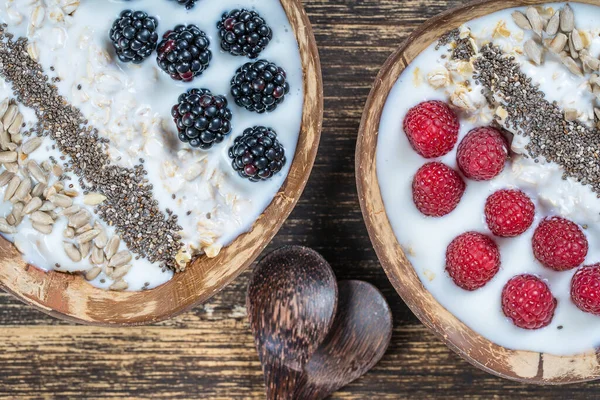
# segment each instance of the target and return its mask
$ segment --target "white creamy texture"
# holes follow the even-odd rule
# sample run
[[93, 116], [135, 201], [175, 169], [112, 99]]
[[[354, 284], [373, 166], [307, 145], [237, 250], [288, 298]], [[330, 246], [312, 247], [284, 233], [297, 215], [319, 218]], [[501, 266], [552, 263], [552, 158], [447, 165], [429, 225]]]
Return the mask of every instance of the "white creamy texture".
[[[303, 78], [298, 46], [286, 15], [278, 0], [235, 0], [201, 1], [190, 11], [172, 1], [107, 1], [83, 0], [72, 18], [64, 14], [60, 6], [70, 2], [65, 0], [6, 0], [0, 10], [0, 21], [9, 24], [8, 30], [16, 36], [28, 36], [35, 54], [49, 76], [62, 79], [57, 85], [61, 94], [72, 104], [80, 109], [94, 127], [111, 140], [109, 151], [113, 162], [132, 167], [142, 158], [162, 211], [168, 208], [178, 215], [184, 243], [193, 250], [202, 250], [212, 256], [242, 233], [247, 231], [272, 200], [285, 179], [293, 159], [301, 123], [303, 99]], [[117, 62], [108, 34], [113, 22], [124, 9], [142, 10], [157, 18], [159, 36], [179, 24], [194, 24], [208, 34], [213, 57], [208, 69], [190, 83], [176, 82], [158, 68], [155, 53], [140, 66]], [[250, 60], [245, 57], [236, 57], [222, 51], [216, 25], [224, 12], [236, 8], [253, 9], [260, 13], [273, 30], [273, 39], [260, 56], [284, 68], [291, 88], [283, 103], [272, 113], [258, 114], [236, 106], [230, 94], [230, 81], [237, 68]], [[190, 88], [206, 88], [217, 94], [226, 95], [233, 114], [231, 135], [208, 151], [195, 150], [178, 140], [170, 112], [179, 95]], [[227, 152], [233, 141], [245, 128], [261, 125], [273, 128], [285, 148], [287, 160], [284, 170], [267, 182], [253, 183], [239, 177], [232, 167]], [[61, 270], [85, 271], [92, 266], [86, 261], [74, 264], [61, 251], [53, 251], [62, 244], [62, 229], [57, 224], [52, 235], [42, 235], [25, 223], [13, 239], [20, 243], [26, 261], [45, 269], [52, 269], [55, 263], [62, 264]], [[162, 272], [157, 264], [151, 265], [147, 260], [138, 260], [125, 278], [131, 290], [140, 290], [146, 281], [152, 288], [172, 278], [171, 271]], [[48, 144], [34, 153], [35, 158], [45, 159], [54, 152], [50, 151], [51, 140], [47, 139]], [[102, 274], [91, 283], [107, 288], [111, 281]], [[10, 89], [2, 82], [0, 89], [0, 98], [12, 97]], [[10, 203], [0, 206], [0, 215], [9, 214]], [[35, 15], [38, 6], [44, 7], [44, 16], [39, 20]], [[24, 107], [20, 106], [22, 112], [30, 115]], [[34, 120], [26, 117], [29, 124]]]
[[[564, 355], [588, 351], [600, 344], [600, 317], [580, 311], [570, 300], [570, 280], [575, 271], [556, 272], [544, 267], [534, 259], [531, 247], [532, 232], [544, 216], [560, 215], [590, 227], [585, 230], [590, 246], [585, 264], [600, 262], [600, 249], [595, 245], [600, 238], [600, 201], [588, 186], [583, 186], [571, 179], [562, 181], [562, 169], [556, 164], [538, 163], [515, 154], [500, 176], [489, 182], [466, 181], [467, 187], [461, 202], [453, 212], [442, 218], [426, 218], [414, 207], [411, 188], [412, 179], [418, 168], [428, 161], [413, 151], [402, 129], [402, 122], [408, 109], [422, 101], [438, 99], [448, 102], [454, 87], [436, 90], [427, 83], [427, 74], [448, 61], [439, 57], [447, 53], [446, 47], [435, 51], [435, 43], [419, 55], [403, 73], [388, 97], [380, 123], [377, 153], [377, 170], [379, 183], [387, 214], [396, 236], [424, 285], [443, 306], [474, 330], [497, 344], [513, 349], [538, 351]], [[504, 188], [519, 188], [531, 197], [536, 207], [536, 218], [531, 228], [519, 237], [510, 239], [494, 238], [501, 251], [501, 268], [497, 275], [484, 287], [472, 292], [458, 288], [445, 272], [445, 252], [448, 245], [459, 234], [473, 230], [490, 234], [485, 222], [483, 210], [486, 198], [495, 191]], [[558, 303], [552, 323], [547, 327], [536, 331], [516, 328], [504, 315], [501, 309], [501, 289], [511, 277], [525, 273], [538, 275], [547, 282]], [[591, 116], [593, 96], [585, 91], [582, 78], [576, 78], [554, 57], [546, 53], [546, 62], [540, 67], [533, 66], [522, 57], [518, 57], [524, 72], [537, 83], [550, 101], [556, 100], [561, 108], [575, 108]], [[508, 9], [467, 23], [480, 46], [484, 39], [489, 41], [498, 22], [502, 19], [513, 34], [510, 38], [493, 38], [494, 43], [509, 51], [521, 45], [532, 33], [522, 33], [509, 16], [514, 9]], [[592, 30], [594, 39], [590, 52], [596, 58], [600, 52], [600, 39], [598, 35], [599, 7], [571, 3], [576, 19], [576, 27], [581, 30]], [[462, 116], [458, 143], [471, 128], [488, 125], [491, 116], [489, 108], [484, 106], [476, 119]], [[477, 86], [466, 96], [479, 109], [484, 103]], [[527, 141], [520, 137], [515, 137], [512, 151], [523, 154]], [[439, 160], [456, 169], [455, 149]], [[548, 4], [557, 10], [564, 4]]]

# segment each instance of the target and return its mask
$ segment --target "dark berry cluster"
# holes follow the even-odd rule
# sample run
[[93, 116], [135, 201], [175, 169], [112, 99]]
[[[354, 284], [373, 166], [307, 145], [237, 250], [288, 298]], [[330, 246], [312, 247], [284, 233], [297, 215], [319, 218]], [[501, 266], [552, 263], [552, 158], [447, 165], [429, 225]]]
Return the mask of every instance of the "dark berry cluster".
[[254, 182], [268, 179], [281, 170], [286, 163], [285, 152], [284, 148], [277, 139], [277, 135], [272, 129], [261, 126], [246, 129], [241, 135], [236, 138], [233, 145], [229, 150], [229, 156], [232, 160], [232, 166], [238, 173], [242, 177]]
[[138, 64], [144, 61], [156, 49], [158, 40], [158, 35], [156, 31], [158, 24], [156, 18], [150, 16], [146, 13], [142, 11], [138, 11], [124, 10], [114, 22], [110, 32], [110, 38], [113, 44], [118, 58], [123, 62], [131, 62]]
[[286, 72], [275, 64], [265, 60], [259, 60], [259, 61], [247, 63], [237, 70], [231, 82], [231, 93], [235, 100], [237, 105], [258, 113], [262, 113], [275, 110], [279, 104], [283, 102], [285, 96], [290, 90], [289, 84], [286, 80]]
[[178, 100], [178, 104], [172, 107], [172, 115], [178, 130], [179, 139], [183, 142], [188, 142], [193, 148], [209, 149], [215, 144], [223, 141], [224, 137], [231, 132], [231, 121], [232, 115], [225, 97], [220, 95], [213, 95], [208, 89], [190, 89], [185, 93], [181, 94]]
[[194, 25], [178, 25], [172, 30], [165, 33], [158, 47], [158, 54], [157, 61], [161, 69], [169, 74], [173, 79], [187, 82], [191, 81], [194, 77], [199, 76], [208, 66], [212, 57], [209, 47], [210, 42], [206, 34]]
[[186, 9], [190, 9], [194, 6], [197, 1], [198, 0], [173, 0], [171, 1], [176, 1], [178, 4], [186, 7]]
[[223, 50], [237, 56], [247, 56], [252, 59], [257, 58], [262, 50], [267, 46], [272, 38], [272, 31], [263, 18], [256, 12], [243, 9], [236, 9], [224, 13], [217, 25], [221, 39], [221, 46]]

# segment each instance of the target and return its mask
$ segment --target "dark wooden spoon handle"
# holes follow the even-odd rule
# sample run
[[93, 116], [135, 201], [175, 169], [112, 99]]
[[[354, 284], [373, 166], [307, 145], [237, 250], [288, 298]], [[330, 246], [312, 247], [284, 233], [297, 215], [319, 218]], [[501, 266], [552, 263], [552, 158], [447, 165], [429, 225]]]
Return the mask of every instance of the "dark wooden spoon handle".
[[266, 388], [266, 395], [267, 400], [292, 400], [297, 383], [303, 372], [286, 367], [281, 361], [281, 359], [267, 355], [268, 360], [263, 360], [263, 369]]

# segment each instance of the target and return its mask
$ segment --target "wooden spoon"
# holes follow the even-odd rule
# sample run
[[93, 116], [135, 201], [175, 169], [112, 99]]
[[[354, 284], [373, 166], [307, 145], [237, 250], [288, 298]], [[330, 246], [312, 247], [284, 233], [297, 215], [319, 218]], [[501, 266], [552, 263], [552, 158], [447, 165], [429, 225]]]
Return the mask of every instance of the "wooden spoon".
[[329, 264], [316, 252], [308, 248], [297, 246], [289, 246], [274, 251], [260, 261], [250, 281], [246, 301], [250, 323], [264, 374], [268, 399], [292, 399], [296, 384], [309, 358], [326, 337], [334, 318], [337, 304], [337, 285], [335, 276]]
[[362, 376], [376, 364], [383, 356], [391, 340], [393, 323], [390, 309], [383, 295], [371, 284], [361, 281], [339, 281], [339, 289], [338, 310], [330, 332], [322, 344], [313, 355], [305, 368], [305, 372], [297, 385], [294, 399], [309, 400], [319, 400], [327, 397], [339, 389]]

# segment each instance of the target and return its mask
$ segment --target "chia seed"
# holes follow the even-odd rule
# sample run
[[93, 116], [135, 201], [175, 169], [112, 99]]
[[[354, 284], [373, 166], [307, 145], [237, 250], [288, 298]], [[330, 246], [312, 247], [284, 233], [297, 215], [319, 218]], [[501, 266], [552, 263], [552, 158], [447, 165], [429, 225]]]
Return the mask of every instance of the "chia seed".
[[507, 112], [505, 126], [530, 139], [526, 149], [529, 155], [536, 163], [541, 159], [559, 164], [565, 170], [565, 177], [570, 177], [584, 185], [589, 185], [595, 193], [600, 194], [600, 164], [597, 155], [600, 150], [600, 131], [594, 127], [589, 127], [578, 121], [567, 121], [562, 110], [557, 105], [546, 100], [543, 92], [522, 72], [514, 57], [506, 55], [497, 47], [492, 44], [487, 44], [481, 48], [481, 55], [474, 61], [475, 71], [474, 80], [478, 81], [488, 90], [494, 93]]

